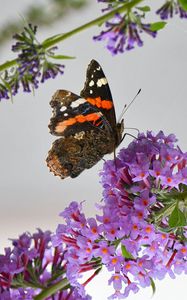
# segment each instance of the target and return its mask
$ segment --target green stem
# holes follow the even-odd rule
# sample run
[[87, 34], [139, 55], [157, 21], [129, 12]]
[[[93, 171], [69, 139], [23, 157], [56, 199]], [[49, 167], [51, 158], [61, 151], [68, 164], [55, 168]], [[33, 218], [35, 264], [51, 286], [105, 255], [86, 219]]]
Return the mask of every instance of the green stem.
[[[43, 41], [42, 45], [44, 49], [47, 49], [68, 38], [90, 27], [95, 25], [99, 25], [113, 17], [116, 13], [121, 13], [125, 11], [127, 11], [131, 9], [135, 6], [145, 0], [134, 0], [132, 1], [124, 4], [119, 7], [116, 8], [108, 13], [85, 24], [68, 32], [64, 34], [60, 34], [55, 37], [48, 38], [48, 39]], [[0, 72], [17, 64], [17, 59], [13, 59], [15, 60], [8, 61], [0, 65]]]
[[65, 289], [69, 284], [68, 280], [66, 278], [58, 282], [52, 286], [49, 287], [42, 291], [41, 293], [34, 297], [34, 300], [41, 300], [45, 299], [44, 300], [48, 297], [54, 294], [58, 291], [62, 289]]
[[134, 0], [129, 3], [125, 3], [125, 4], [113, 10], [106, 14], [87, 23], [64, 34], [61, 34], [59, 35], [55, 38], [51, 40], [52, 39], [48, 39], [42, 43], [43, 47], [46, 49], [64, 40], [77, 33], [82, 31], [95, 25], [101, 24], [108, 20], [118, 13], [123, 13], [121, 12], [127, 11], [131, 9], [138, 4], [144, 0]]
[[12, 66], [17, 64], [17, 59], [13, 59], [15, 60], [8, 61], [4, 63], [1, 65], [0, 66], [0, 71], [2, 71], [8, 68], [12, 67]]

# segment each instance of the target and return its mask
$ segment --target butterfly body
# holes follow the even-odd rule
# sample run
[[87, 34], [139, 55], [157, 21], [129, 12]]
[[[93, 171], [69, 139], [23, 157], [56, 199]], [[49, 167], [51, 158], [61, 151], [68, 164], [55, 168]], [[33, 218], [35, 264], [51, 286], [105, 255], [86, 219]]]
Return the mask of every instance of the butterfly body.
[[53, 115], [50, 121], [49, 128], [52, 135], [61, 136], [52, 145], [46, 161], [49, 168], [55, 175], [59, 176], [63, 179], [69, 176], [73, 178], [78, 176], [83, 171], [90, 168], [98, 162], [106, 154], [112, 153], [120, 143], [122, 139], [123, 125], [123, 119], [121, 123], [116, 123], [116, 117], [112, 97], [107, 80], [99, 64], [94, 60], [92, 60], [87, 69], [87, 77], [84, 88], [79, 96], [71, 92], [64, 90], [58, 90], [52, 98], [50, 104], [53, 109]]

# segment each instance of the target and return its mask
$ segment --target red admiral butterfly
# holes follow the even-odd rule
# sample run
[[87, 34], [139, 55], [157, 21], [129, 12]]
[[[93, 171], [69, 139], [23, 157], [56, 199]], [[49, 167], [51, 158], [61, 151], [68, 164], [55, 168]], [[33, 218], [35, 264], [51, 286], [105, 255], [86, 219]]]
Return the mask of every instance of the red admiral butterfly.
[[55, 175], [59, 176], [63, 179], [69, 176], [73, 178], [78, 176], [83, 171], [90, 168], [98, 162], [106, 154], [112, 153], [120, 143], [122, 140], [122, 134], [124, 129], [123, 120], [119, 123], [116, 123], [116, 118], [113, 100], [107, 80], [100, 65], [93, 59], [88, 66], [85, 85], [79, 96], [69, 91], [63, 90], [58, 90], [53, 96], [50, 104], [53, 109], [53, 115], [50, 121], [49, 128], [51, 134], [62, 137], [54, 141], [50, 150], [46, 161], [49, 168]]

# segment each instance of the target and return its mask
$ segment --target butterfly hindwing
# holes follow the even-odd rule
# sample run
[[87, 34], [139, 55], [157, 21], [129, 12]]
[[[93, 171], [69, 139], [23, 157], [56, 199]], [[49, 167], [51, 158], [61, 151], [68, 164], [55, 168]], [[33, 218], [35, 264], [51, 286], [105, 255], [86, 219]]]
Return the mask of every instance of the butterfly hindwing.
[[91, 130], [89, 131], [82, 131], [73, 135], [63, 138], [59, 138], [53, 143], [51, 148], [48, 153], [48, 156], [46, 160], [48, 166], [51, 172], [63, 179], [69, 176], [73, 178], [78, 176], [81, 172], [94, 166], [104, 155], [113, 151], [113, 146], [115, 142], [111, 136], [103, 133], [103, 131]]

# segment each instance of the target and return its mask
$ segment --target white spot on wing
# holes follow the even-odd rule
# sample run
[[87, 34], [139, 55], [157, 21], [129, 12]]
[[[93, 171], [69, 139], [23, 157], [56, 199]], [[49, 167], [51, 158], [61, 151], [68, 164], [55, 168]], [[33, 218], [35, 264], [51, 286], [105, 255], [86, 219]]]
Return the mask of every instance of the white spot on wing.
[[61, 112], [65, 111], [67, 108], [66, 106], [62, 106], [60, 109]]
[[80, 105], [86, 102], [87, 101], [83, 98], [81, 98], [77, 99], [77, 100], [72, 102], [70, 106], [72, 108], [76, 108]]
[[90, 90], [90, 94], [93, 94], [93, 90]]
[[95, 84], [93, 80], [92, 79], [89, 83], [90, 88], [91, 87], [95, 85], [93, 84]]
[[64, 113], [65, 118], [67, 115], [68, 117], [68, 113]]
[[99, 79], [98, 78], [97, 85], [99, 87], [103, 86], [101, 85], [106, 85], [108, 83], [106, 78], [104, 77]]

